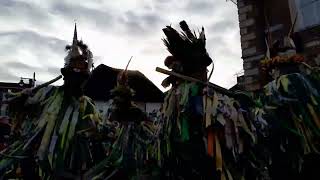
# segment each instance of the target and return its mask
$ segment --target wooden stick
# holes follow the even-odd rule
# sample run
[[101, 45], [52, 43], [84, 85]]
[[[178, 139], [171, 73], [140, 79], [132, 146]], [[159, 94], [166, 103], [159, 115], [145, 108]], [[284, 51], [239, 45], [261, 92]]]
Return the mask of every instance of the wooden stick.
[[180, 74], [172, 71], [170, 71], [157, 67], [156, 70], [158, 72], [168, 75], [174, 76], [181, 79], [188, 81], [200, 83], [201, 84], [206, 85], [212, 88], [218, 92], [222, 94], [227, 95], [231, 97], [235, 97], [235, 96], [234, 92], [226, 89], [215, 84], [209, 82], [207, 83], [195, 78], [183, 75]]
[[[47, 86], [57, 81], [62, 78], [62, 75], [59, 75], [59, 76], [47, 82], [33, 88], [30, 88], [32, 93], [34, 93], [42, 88]], [[16, 99], [20, 97], [20, 95], [16, 96], [15, 96], [11, 98], [6, 99], [8, 100], [3, 101], [3, 103], [7, 103]]]
[[128, 62], [126, 66], [125, 71], [127, 71], [129, 65], [133, 57], [132, 55]]
[[291, 27], [288, 33], [288, 36], [289, 38], [294, 30], [297, 20], [298, 16], [298, 12], [296, 12], [295, 17], [295, 18]]
[[38, 90], [51, 84], [57, 81], [62, 78], [62, 75], [59, 75], [59, 76], [47, 82], [33, 88], [32, 91], [33, 92], [37, 91]]

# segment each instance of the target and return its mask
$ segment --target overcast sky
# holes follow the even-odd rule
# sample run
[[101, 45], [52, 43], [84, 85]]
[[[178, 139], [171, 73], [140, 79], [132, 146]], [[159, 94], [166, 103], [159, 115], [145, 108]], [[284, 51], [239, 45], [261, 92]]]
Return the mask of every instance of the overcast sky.
[[102, 63], [117, 68], [124, 68], [129, 58], [133, 56], [129, 69], [139, 70], [143, 73], [159, 87], [165, 76], [154, 71], [157, 66], [164, 67], [163, 62], [168, 53], [161, 40], [164, 36], [161, 29], [170, 24], [176, 28], [180, 20], [185, 20], [194, 29], [199, 29], [204, 26], [207, 39], [207, 49], [215, 64], [215, 69], [211, 81], [217, 84], [228, 88], [236, 83], [236, 73], [242, 70], [242, 66], [237, 9], [235, 5], [225, 0], [87, 0], [83, 1], [67, 0], [0, 0], [0, 81], [18, 82], [20, 77], [31, 77], [35, 70], [37, 81], [42, 82], [52, 79], [60, 74], [60, 69], [63, 65], [66, 53], [64, 49], [65, 45], [72, 42], [74, 23], [76, 19], [78, 30], [78, 37], [88, 44], [95, 57], [94, 62], [96, 66]]

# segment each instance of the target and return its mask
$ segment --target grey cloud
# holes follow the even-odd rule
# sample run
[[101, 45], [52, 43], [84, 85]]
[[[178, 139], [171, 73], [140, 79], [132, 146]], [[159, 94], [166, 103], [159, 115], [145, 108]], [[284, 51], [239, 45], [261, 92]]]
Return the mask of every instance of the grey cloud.
[[163, 51], [163, 50], [159, 48], [147, 47], [145, 47], [142, 51], [143, 54], [149, 55], [153, 55], [160, 54], [158, 53]]
[[141, 15], [140, 20], [146, 24], [144, 25], [155, 27], [156, 25], [156, 27], [163, 23], [164, 22], [163, 19], [161, 19], [159, 15], [155, 14], [146, 14], [142, 16]]
[[152, 7], [159, 12], [163, 13], [162, 14], [162, 15], [166, 15], [166, 12], [173, 12], [177, 14], [179, 13], [183, 13], [187, 9], [192, 9], [192, 7], [190, 7], [187, 3], [189, 2], [186, 0], [182, 0], [184, 1], [178, 0], [153, 0], [152, 3]]
[[18, 82], [20, 80], [19, 77], [13, 74], [8, 71], [7, 67], [3, 66], [1, 66], [0, 69], [0, 81], [9, 82]]
[[226, 60], [227, 59], [229, 59], [231, 61], [239, 60], [242, 58], [240, 58], [238, 53], [236, 52], [234, 52], [236, 51], [232, 49], [228, 49], [231, 47], [224, 47], [220, 49], [219, 52], [220, 54], [225, 56], [226, 54], [227, 56]]
[[236, 52], [236, 49], [231, 49], [231, 48], [228, 42], [226, 42], [223, 38], [223, 36], [216, 36], [207, 40], [207, 49], [212, 59], [214, 59], [215, 63], [217, 61], [222, 61], [228, 66], [235, 66], [241, 59], [239, 55], [240, 54]]
[[168, 3], [172, 1], [173, 0], [155, 0], [156, 3]]
[[[4, 66], [8, 68], [9, 69], [13, 68], [18, 69], [35, 69], [34, 67], [31, 66], [20, 62], [6, 62], [8, 63], [4, 63]], [[40, 68], [36, 68], [37, 69], [38, 69]]]
[[11, 0], [1, 0], [0, 3], [0, 17], [4, 20], [8, 21], [10, 18], [10, 20], [14, 20], [22, 22], [26, 22], [25, 21], [34, 25], [47, 26], [48, 28], [51, 24], [50, 23], [50, 17], [48, 13], [40, 7], [36, 6], [36, 5], [24, 2]]
[[86, 7], [80, 6], [82, 5], [76, 4], [62, 3], [61, 1], [57, 1], [51, 6], [50, 11], [52, 14], [66, 18], [70, 21], [78, 20], [82, 24], [89, 23], [87, 24], [93, 25], [101, 29], [101, 30], [108, 31], [113, 25], [114, 21], [114, 17], [108, 9], [104, 10], [94, 9]]
[[1, 32], [0, 33], [0, 40], [3, 38], [9, 38], [10, 41], [8, 42], [6, 46], [10, 48], [12, 48], [11, 51], [14, 49], [20, 49], [24, 48], [31, 49], [35, 52], [40, 52], [47, 48], [54, 52], [59, 52], [59, 53], [63, 52], [64, 46], [68, 43], [65, 41], [54, 37], [46, 36], [42, 35], [38, 33], [37, 32], [24, 30], [25, 31]]
[[167, 51], [165, 46], [163, 44], [161, 40], [159, 38], [159, 41], [153, 41], [153, 42], [151, 41], [146, 43], [146, 46], [144, 46], [141, 52], [142, 54], [151, 55], [157, 55], [162, 54], [162, 53]]
[[[12, 73], [16, 72], [23, 75], [28, 76], [35, 72], [40, 74], [40, 76], [45, 74], [50, 75], [57, 75], [59, 72], [59, 68], [55, 67], [51, 67], [56, 63], [48, 62], [53, 60], [56, 61], [55, 58], [59, 57], [61, 58], [56, 60], [63, 62], [64, 47], [67, 42], [63, 40], [54, 37], [46, 36], [40, 34], [32, 31], [18, 31], [14, 32], [0, 32], [0, 42], [4, 41], [7, 43], [0, 43], [0, 53], [2, 57], [6, 62], [1, 62], [1, 67], [0, 80], [7, 80], [5, 79], [13, 80], [17, 78]], [[20, 53], [25, 51], [31, 53], [35, 58], [33, 62], [37, 62], [37, 65], [29, 63]]]
[[217, 8], [219, 5], [219, 1], [209, 0], [189, 0], [185, 7], [186, 11], [191, 13], [194, 14], [204, 14], [208, 15], [214, 13], [215, 10], [217, 10]]
[[133, 11], [127, 11], [124, 16], [123, 16], [119, 19], [120, 23], [124, 26], [124, 33], [126, 33], [129, 35], [136, 35], [140, 37], [141, 36], [151, 35], [156, 31], [154, 30], [159, 31], [160, 27], [164, 22], [164, 21], [161, 16], [155, 13], [144, 13], [140, 14], [136, 13]]
[[58, 67], [53, 67], [51, 66], [43, 68], [37, 67], [35, 67], [31, 65], [19, 62], [6, 62], [8, 63], [3, 63], [3, 66], [6, 67], [7, 70], [23, 72], [25, 72], [27, 76], [28, 75], [32, 74], [33, 72], [40, 73], [46, 73], [51, 75], [55, 75], [60, 74], [60, 68]]
[[[208, 52], [213, 52], [215, 55], [218, 51], [219, 52], [220, 49], [227, 48], [227, 45], [223, 38], [220, 36], [215, 36], [209, 39], [207, 39], [207, 48]], [[209, 54], [212, 55], [212, 54], [213, 53]]]
[[225, 43], [222, 37], [220, 36], [215, 36], [206, 40], [208, 45], [209, 43], [210, 45], [215, 44], [219, 46], [224, 46], [225, 44]]
[[48, 73], [54, 75], [60, 74], [60, 68], [58, 67], [48, 67], [47, 70]]
[[224, 20], [213, 24], [208, 28], [211, 32], [216, 33], [225, 33], [229, 31], [230, 30], [236, 30], [237, 26], [236, 22], [229, 20]]
[[[9, 70], [12, 73], [17, 73], [23, 76], [24, 77], [31, 77], [33, 73], [34, 72], [38, 73], [42, 71], [43, 71], [43, 69], [38, 67], [34, 67], [27, 64], [22, 63], [18, 62], [6, 62], [8, 63], [3, 63], [3, 66], [6, 67], [7, 70], [9, 74], [10, 75]], [[1, 76], [0, 76], [1, 79], [5, 78]], [[14, 75], [10, 74], [12, 75], [11, 76], [16, 76]]]

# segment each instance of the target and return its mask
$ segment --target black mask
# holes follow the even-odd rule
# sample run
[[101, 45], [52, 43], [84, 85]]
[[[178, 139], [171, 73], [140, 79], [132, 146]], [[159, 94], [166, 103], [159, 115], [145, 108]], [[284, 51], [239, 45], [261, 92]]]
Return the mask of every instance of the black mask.
[[65, 69], [61, 71], [63, 71], [64, 79], [64, 87], [67, 94], [73, 96], [79, 96], [83, 95], [83, 88], [86, 82], [89, 77], [89, 75], [88, 73], [80, 72], [76, 72], [70, 69]]

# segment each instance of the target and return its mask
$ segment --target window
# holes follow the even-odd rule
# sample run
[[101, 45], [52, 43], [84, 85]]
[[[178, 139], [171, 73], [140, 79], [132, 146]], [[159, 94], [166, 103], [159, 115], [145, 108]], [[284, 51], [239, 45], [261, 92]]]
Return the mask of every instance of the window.
[[298, 14], [297, 25], [299, 30], [305, 29], [309, 27], [315, 26], [320, 24], [320, 0], [295, 0], [296, 4], [296, 9]]

